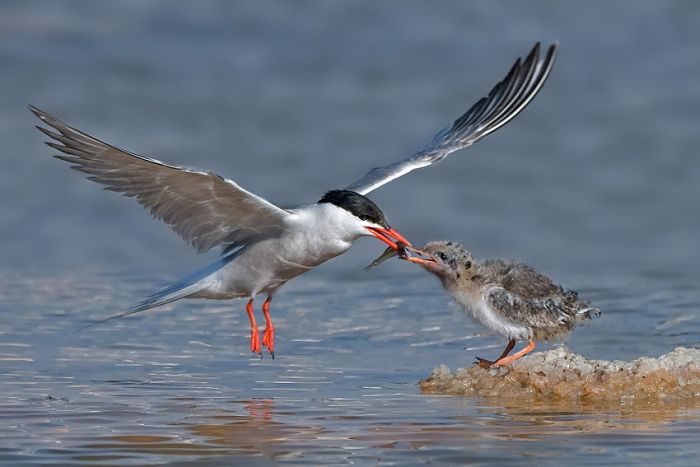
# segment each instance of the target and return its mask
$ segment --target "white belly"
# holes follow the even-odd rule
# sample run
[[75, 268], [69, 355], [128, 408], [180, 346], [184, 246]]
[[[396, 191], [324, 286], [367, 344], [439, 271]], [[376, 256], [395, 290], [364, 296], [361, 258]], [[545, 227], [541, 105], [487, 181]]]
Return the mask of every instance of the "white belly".
[[295, 211], [285, 219], [285, 228], [279, 237], [266, 239], [247, 246], [237, 254], [233, 260], [203, 279], [205, 287], [195, 296], [205, 298], [219, 298], [252, 297], [262, 293], [271, 294], [289, 280], [348, 250], [355, 239], [368, 234], [357, 226], [357, 219], [346, 211], [327, 203], [323, 203], [306, 207]]
[[466, 310], [473, 318], [485, 327], [509, 339], [524, 340], [531, 338], [532, 331], [529, 327], [512, 322], [494, 310], [483, 296], [474, 297], [470, 294], [466, 293], [457, 293], [455, 298]]
[[197, 297], [208, 298], [218, 298], [255, 297], [258, 293], [271, 294], [292, 278], [302, 274], [330, 259], [346, 251], [352, 244], [344, 242], [330, 243], [309, 241], [308, 238], [283, 237], [261, 241], [249, 246], [230, 262], [205, 279], [208, 284], [206, 288], [197, 294]]

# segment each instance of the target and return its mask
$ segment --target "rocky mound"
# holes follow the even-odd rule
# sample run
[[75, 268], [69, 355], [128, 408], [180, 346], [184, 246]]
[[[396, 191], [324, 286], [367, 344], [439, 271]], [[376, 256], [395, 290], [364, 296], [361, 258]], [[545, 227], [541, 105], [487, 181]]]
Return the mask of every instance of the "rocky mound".
[[679, 348], [658, 358], [643, 357], [630, 362], [618, 361], [589, 360], [564, 348], [559, 348], [529, 355], [515, 362], [511, 367], [487, 370], [476, 366], [453, 373], [444, 365], [435, 369], [429, 378], [419, 382], [423, 392], [488, 397], [496, 397], [501, 400], [563, 399], [574, 401], [611, 401], [618, 400], [622, 402], [700, 400], [700, 349]]

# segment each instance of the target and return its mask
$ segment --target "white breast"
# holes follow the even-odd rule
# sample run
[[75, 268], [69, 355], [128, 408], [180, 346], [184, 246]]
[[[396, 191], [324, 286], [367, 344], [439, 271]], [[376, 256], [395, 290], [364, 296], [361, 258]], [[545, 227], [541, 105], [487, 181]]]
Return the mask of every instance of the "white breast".
[[478, 294], [474, 294], [467, 292], [460, 292], [454, 293], [454, 297], [474, 319], [487, 328], [509, 339], [524, 340], [531, 338], [532, 334], [532, 330], [527, 326], [515, 323], [509, 320], [503, 316], [489, 304], [486, 298], [488, 294], [488, 290], [483, 293]]
[[286, 228], [280, 236], [263, 240], [246, 247], [235, 259], [208, 278], [210, 284], [205, 293], [211, 298], [238, 297], [251, 297], [261, 293], [272, 293], [289, 280], [346, 251], [351, 247], [353, 241], [359, 236], [354, 224], [355, 220], [347, 212], [329, 204], [310, 206], [296, 211], [286, 219]]

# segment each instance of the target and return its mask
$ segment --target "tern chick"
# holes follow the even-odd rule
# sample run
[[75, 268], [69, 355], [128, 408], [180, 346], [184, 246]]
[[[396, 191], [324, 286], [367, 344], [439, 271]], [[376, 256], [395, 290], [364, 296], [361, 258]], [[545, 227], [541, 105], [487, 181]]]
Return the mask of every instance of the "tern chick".
[[[494, 361], [477, 358], [477, 364], [484, 368], [505, 366], [534, 350], [538, 340], [560, 340], [568, 336], [579, 322], [600, 316], [600, 311], [584, 301], [579, 300], [576, 292], [564, 288], [525, 264], [512, 260], [491, 259], [479, 263], [461, 244], [445, 241], [435, 241], [427, 244], [421, 249], [415, 249], [408, 246], [398, 251], [399, 257], [415, 263], [437, 276], [450, 294], [470, 315], [487, 328], [506, 337], [509, 341], [503, 353]], [[515, 354], [508, 356], [518, 340], [528, 341], [527, 346]], [[405, 256], [405, 250], [415, 251], [424, 257]]]

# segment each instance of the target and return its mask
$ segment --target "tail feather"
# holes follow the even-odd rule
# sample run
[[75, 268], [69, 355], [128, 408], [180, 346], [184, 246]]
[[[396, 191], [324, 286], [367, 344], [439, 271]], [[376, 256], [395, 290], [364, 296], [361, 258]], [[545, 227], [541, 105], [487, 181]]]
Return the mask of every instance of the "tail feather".
[[194, 283], [188, 283], [181, 281], [169, 285], [157, 292], [151, 295], [122, 313], [117, 314], [104, 319], [92, 322], [73, 331], [62, 338], [65, 339], [77, 333], [100, 324], [151, 309], [186, 297], [206, 288], [207, 283], [199, 281]]
[[599, 317], [601, 315], [601, 311], [597, 308], [593, 307], [588, 307], [577, 311], [576, 314], [579, 318], [584, 320], [587, 319], [591, 319]]
[[210, 281], [206, 279], [232, 261], [245, 249], [245, 247], [232, 252], [213, 263], [199, 270], [187, 277], [181, 280], [168, 285], [123, 312], [98, 321], [95, 321], [73, 331], [62, 338], [65, 339], [74, 334], [103, 323], [144, 311], [187, 297], [205, 289], [210, 285]]

